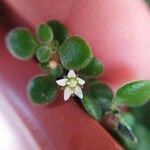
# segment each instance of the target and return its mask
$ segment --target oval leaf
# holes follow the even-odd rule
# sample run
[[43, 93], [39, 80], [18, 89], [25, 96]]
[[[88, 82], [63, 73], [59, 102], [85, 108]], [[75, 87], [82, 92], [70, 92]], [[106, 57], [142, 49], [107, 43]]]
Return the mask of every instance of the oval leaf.
[[41, 46], [37, 49], [36, 53], [37, 59], [41, 62], [47, 62], [50, 58], [52, 52], [51, 48], [50, 48], [47, 46]]
[[8, 49], [14, 57], [15, 57], [22, 60], [27, 60], [31, 58], [34, 54], [35, 50], [37, 46], [37, 44], [33, 37], [31, 33], [28, 29], [24, 28], [17, 28], [13, 30], [7, 35], [6, 42]]
[[56, 82], [54, 77], [50, 75], [46, 75], [48, 76], [38, 76], [33, 79], [29, 82], [28, 88], [28, 92], [31, 99], [33, 103], [38, 104], [46, 104], [51, 103], [54, 99], [56, 95], [57, 91], [57, 87]]
[[51, 28], [46, 24], [40, 24], [37, 29], [37, 35], [39, 39], [40, 40], [44, 42], [51, 42], [53, 39], [53, 32]]
[[55, 40], [59, 42], [59, 45], [61, 45], [69, 35], [67, 28], [60, 22], [56, 20], [50, 20], [52, 21], [48, 21], [47, 23], [52, 29], [54, 37], [54, 41]]
[[150, 96], [150, 81], [148, 80], [140, 80], [142, 81], [137, 81], [126, 84], [119, 89], [116, 94], [115, 100], [114, 102], [119, 105], [121, 104], [125, 104], [129, 106], [137, 106], [141, 105], [145, 103], [149, 100]]
[[59, 53], [61, 62], [65, 68], [69, 70], [71, 69], [76, 70], [84, 68], [91, 60], [93, 56], [91, 52], [91, 50], [88, 44], [85, 40], [80, 37], [74, 36], [70, 37], [63, 43], [63, 44], [59, 49]]
[[91, 78], [95, 77], [99, 75], [103, 72], [103, 63], [102, 65], [101, 61], [97, 60], [99, 59], [93, 58], [86, 67], [80, 70], [80, 71], [81, 76], [84, 76], [86, 78]]
[[100, 120], [103, 114], [105, 114], [105, 112], [108, 108], [111, 102], [112, 102], [113, 94], [110, 88], [105, 84], [97, 82], [93, 82], [93, 83], [89, 85], [88, 90], [87, 90], [85, 95], [86, 95], [84, 99], [81, 101], [85, 109], [91, 116], [97, 120]]
[[97, 104], [96, 106], [94, 102], [93, 101], [93, 100], [86, 96], [84, 96], [82, 100], [81, 101], [81, 102], [85, 109], [91, 117], [92, 117], [96, 120], [100, 121], [101, 117], [102, 117], [102, 113], [100, 108], [99, 108]]
[[113, 97], [113, 93], [110, 87], [107, 85], [103, 83], [97, 82], [93, 82], [93, 83], [89, 85], [87, 93], [90, 98], [94, 101], [96, 105], [98, 105], [101, 110], [103, 113], [103, 115], [108, 108], [109, 108], [110, 104], [112, 101]]

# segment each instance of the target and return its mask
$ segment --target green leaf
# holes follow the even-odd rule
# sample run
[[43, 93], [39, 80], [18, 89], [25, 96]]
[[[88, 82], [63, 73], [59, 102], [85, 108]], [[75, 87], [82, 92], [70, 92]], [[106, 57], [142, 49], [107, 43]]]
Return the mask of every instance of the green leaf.
[[55, 77], [61, 77], [63, 74], [63, 69], [61, 65], [58, 65], [55, 69], [51, 69], [51, 74]]
[[126, 113], [123, 113], [121, 118], [132, 128], [134, 125], [136, 121], [133, 115], [129, 112], [124, 112]]
[[101, 61], [97, 60], [99, 59], [93, 58], [86, 67], [80, 70], [80, 75], [85, 77], [86, 78], [91, 78], [96, 77], [102, 73], [103, 71], [103, 63], [102, 65]]
[[42, 71], [50, 71], [50, 68], [48, 66], [49, 62], [42, 62], [44, 63], [39, 63], [39, 67], [40, 67]]
[[65, 68], [69, 70], [71, 69], [76, 70], [84, 68], [91, 60], [93, 56], [91, 51], [90, 47], [86, 41], [80, 37], [76, 36], [71, 36], [73, 37], [69, 37], [63, 44], [59, 49], [59, 53], [61, 62]]
[[135, 144], [135, 149], [132, 150], [149, 150], [150, 146], [150, 130], [146, 128], [141, 124], [136, 124], [134, 128], [133, 129], [134, 132], [137, 137], [138, 141], [136, 145]]
[[[148, 120], [150, 119], [147, 119], [149, 114], [148, 112], [149, 106], [150, 105], [143, 105], [147, 107], [147, 108], [148, 109], [144, 110], [145, 108], [145, 107], [131, 108], [128, 110], [132, 109], [132, 110], [136, 110], [136, 113], [133, 112], [135, 111], [130, 112], [132, 113], [127, 112], [123, 114], [121, 118], [128, 124], [130, 125], [138, 140], [137, 144], [134, 144], [128, 139], [121, 137], [117, 140], [122, 140], [122, 143], [121, 143], [125, 149], [132, 150], [149, 150], [150, 144], [149, 140], [150, 138], [150, 133], [149, 126], [147, 126], [148, 128], [145, 127], [145, 122], [141, 121], [141, 120], [144, 116], [147, 121]], [[145, 112], [146, 113], [143, 113], [143, 109]], [[148, 116], [145, 117], [145, 115], [146, 115]]]
[[21, 60], [27, 60], [33, 57], [35, 50], [37, 46], [37, 44], [31, 33], [28, 29], [24, 28], [17, 28], [13, 30], [7, 35], [6, 42], [8, 49], [14, 57], [15, 57]]
[[142, 105], [148, 101], [150, 97], [150, 80], [143, 80], [139, 81], [136, 81], [126, 84], [119, 89], [116, 94], [114, 101], [115, 104], [119, 105], [121, 104], [125, 104], [129, 106], [138, 106]]
[[43, 42], [47, 42], [47, 43], [52, 41], [53, 39], [53, 32], [51, 28], [52, 27], [50, 27], [46, 24], [40, 24], [37, 29], [37, 35], [40, 41], [41, 40]]
[[103, 113], [104, 114], [107, 110], [109, 107], [111, 103], [113, 98], [113, 94], [111, 88], [106, 84], [98, 82], [94, 82], [90, 84], [89, 85], [87, 93], [90, 98], [94, 101], [96, 105], [98, 105], [101, 110]]
[[94, 102], [93, 101], [93, 100], [86, 96], [84, 96], [82, 100], [81, 101], [81, 102], [85, 109], [89, 114], [89, 115], [95, 119], [96, 120], [100, 121], [101, 117], [102, 117], [102, 113], [100, 108], [99, 108], [97, 104], [96, 106]]
[[48, 46], [41, 46], [37, 49], [36, 53], [37, 59], [41, 62], [47, 62], [49, 60], [52, 53], [51, 47], [50, 49]]
[[129, 140], [124, 138], [123, 141], [124, 139], [123, 147], [124, 145], [125, 149], [130, 150], [149, 150], [150, 146], [150, 141], [149, 143], [150, 135], [150, 130], [149, 130], [146, 128], [141, 124], [137, 123], [136, 122], [133, 128], [133, 131], [137, 137], [138, 141], [137, 144], [134, 144], [129, 141]]
[[95, 119], [98, 120], [100, 120], [105, 112], [108, 108], [110, 104], [113, 97], [113, 95], [111, 89], [105, 84], [97, 82], [93, 82], [93, 83], [89, 85], [88, 89], [85, 93], [85, 95], [83, 99], [82, 101], [81, 99], [81, 102], [85, 109], [89, 114], [91, 116]]
[[57, 87], [55, 79], [52, 75], [48, 75], [44, 76], [38, 76], [33, 79], [29, 82], [28, 88], [28, 92], [31, 99], [33, 103], [38, 104], [46, 104], [50, 103], [55, 100], [54, 99], [56, 95], [57, 91]]
[[134, 107], [130, 108], [129, 109], [134, 116], [135, 118], [139, 123], [144, 125], [145, 127], [150, 128], [150, 119], [147, 118], [149, 118], [150, 110], [150, 103], [147, 104], [147, 102], [144, 106], [143, 104], [141, 107], [132, 108]]
[[60, 45], [62, 44], [69, 35], [67, 28], [60, 22], [56, 20], [50, 20], [52, 21], [48, 21], [47, 23], [52, 29], [54, 36], [54, 40], [58, 41]]

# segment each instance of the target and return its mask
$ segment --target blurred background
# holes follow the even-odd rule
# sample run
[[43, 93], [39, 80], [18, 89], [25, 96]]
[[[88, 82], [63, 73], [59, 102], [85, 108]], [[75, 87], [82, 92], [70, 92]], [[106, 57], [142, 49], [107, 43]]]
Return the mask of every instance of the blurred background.
[[[0, 150], [36, 150], [40, 149], [47, 150], [56, 150], [89, 149], [96, 150], [102, 148], [113, 150], [121, 149], [120, 145], [102, 128], [87, 116], [75, 102], [64, 104], [62, 101], [55, 104], [50, 108], [36, 108], [27, 102], [26, 85], [30, 78], [40, 72], [34, 61], [25, 63], [14, 59], [7, 52], [4, 40], [5, 36], [10, 29], [17, 26], [25, 26], [33, 30], [34, 26], [43, 21], [47, 21], [48, 18], [55, 18], [60, 19], [63, 23], [67, 24], [71, 32], [83, 35], [89, 40], [95, 50], [94, 52], [96, 56], [102, 58], [106, 65], [106, 74], [102, 79], [111, 85], [114, 90], [121, 84], [129, 80], [138, 79], [150, 79], [149, 59], [150, 43], [147, 39], [150, 38], [150, 32], [145, 29], [149, 27], [150, 17], [149, 10], [150, 0], [133, 0], [133, 3], [128, 0], [124, 0], [123, 2], [116, 1], [116, 4], [120, 7], [126, 6], [126, 10], [132, 13], [127, 15], [137, 19], [132, 23], [143, 22], [138, 26], [134, 26], [138, 33], [131, 30], [131, 36], [133, 43], [138, 44], [136, 59], [138, 59], [141, 64], [133, 63], [131, 70], [135, 71], [134, 75], [126, 70], [129, 74], [123, 76], [124, 72], [122, 73], [117, 68], [113, 74], [107, 66], [116, 60], [116, 57], [110, 55], [109, 57], [113, 59], [111, 63], [110, 59], [106, 60], [105, 51], [98, 52], [99, 49], [109, 49], [116, 53], [120, 53], [116, 47], [120, 48], [127, 47], [132, 50], [126, 53], [126, 58], [130, 52], [133, 56], [136, 46], [129, 43], [126, 44], [126, 40], [124, 40], [124, 36], [128, 30], [124, 29], [123, 33], [118, 26], [115, 35], [111, 37], [111, 34], [114, 34], [113, 29], [112, 20], [104, 17], [115, 6], [115, 0], [109, 0], [109, 5], [113, 5], [111, 9], [107, 8], [111, 6], [104, 5], [102, 0], [100, 4], [96, 1], [91, 2], [97, 5], [101, 4], [108, 10], [99, 12], [105, 15], [99, 19], [103, 22], [98, 21], [99, 14], [92, 16], [97, 11], [93, 10], [95, 6], [91, 6], [90, 11], [81, 12], [84, 17], [76, 17], [80, 15], [80, 10], [85, 9], [82, 7], [84, 3], [86, 9], [90, 8], [85, 1], [81, 2], [81, 6], [79, 1], [74, 5], [78, 5], [78, 9], [71, 15], [76, 19], [66, 19], [70, 11], [69, 8], [73, 1], [60, 0], [52, 1], [47, 0], [42, 2], [34, 0], [29, 1], [15, 0], [1, 0], [0, 3], [0, 136]], [[132, 150], [150, 150], [150, 121], [149, 117], [150, 113], [149, 103], [139, 108], [128, 108], [129, 112], [124, 114], [124, 118], [131, 126], [138, 139], [138, 144], [134, 145], [127, 140], [124, 140], [117, 136], [112, 134], [123, 146], [125, 149]], [[113, 13], [114, 21], [118, 22], [120, 17], [115, 9]], [[118, 36], [124, 42], [112, 40], [112, 45], [106, 46], [110, 41]], [[90, 17], [97, 21], [98, 26], [92, 24], [92, 21], [88, 21]], [[81, 120], [78, 125], [82, 129], [78, 130], [75, 126], [76, 120]], [[69, 116], [70, 111], [67, 109], [71, 109], [71, 112], [75, 114], [75, 120], [71, 119], [71, 115]], [[100, 28], [102, 30], [95, 35], [88, 31], [96, 32], [94, 30]], [[60, 122], [55, 119], [61, 114]], [[122, 60], [120, 57], [117, 62], [122, 62], [124, 58], [124, 55]], [[86, 130], [84, 124], [89, 124]], [[98, 10], [105, 8], [99, 6]], [[101, 45], [97, 48], [98, 42]], [[147, 27], [143, 26], [147, 23]], [[75, 29], [77, 25], [79, 29]], [[79, 12], [79, 15], [74, 15]], [[133, 13], [137, 14], [134, 17]], [[106, 44], [103, 48], [103, 43]], [[129, 24], [123, 23], [127, 26]], [[65, 127], [69, 126], [67, 130]], [[65, 128], [66, 131], [61, 130]], [[95, 141], [99, 138], [98, 142]], [[141, 39], [138, 36], [140, 35]]]

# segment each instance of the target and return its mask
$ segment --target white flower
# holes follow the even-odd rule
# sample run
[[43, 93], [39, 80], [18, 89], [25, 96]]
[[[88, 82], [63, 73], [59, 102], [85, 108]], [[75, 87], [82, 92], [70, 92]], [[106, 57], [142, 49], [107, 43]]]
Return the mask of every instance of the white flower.
[[64, 100], [67, 101], [70, 97], [71, 96], [74, 94], [77, 96], [81, 99], [83, 98], [83, 93], [81, 87], [81, 86], [85, 84], [85, 81], [82, 79], [76, 76], [75, 72], [72, 70], [71, 69], [68, 73], [67, 77], [56, 81], [57, 84], [63, 87], [65, 87], [64, 92]]

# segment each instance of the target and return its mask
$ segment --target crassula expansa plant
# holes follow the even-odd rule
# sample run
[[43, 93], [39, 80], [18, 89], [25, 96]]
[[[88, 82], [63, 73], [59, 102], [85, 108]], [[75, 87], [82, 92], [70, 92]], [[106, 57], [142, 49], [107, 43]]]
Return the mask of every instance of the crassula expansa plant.
[[[29, 82], [27, 90], [30, 98], [33, 103], [40, 105], [50, 104], [54, 101], [57, 94], [59, 90], [63, 90], [64, 94], [64, 100], [67, 101], [71, 97], [80, 101], [83, 107], [91, 117], [98, 121], [105, 120], [111, 120], [110, 127], [120, 136], [124, 136], [131, 140], [131, 141], [136, 142], [137, 140], [130, 127], [123, 120], [122, 114], [120, 108], [124, 105], [134, 107], [142, 105], [147, 102], [150, 97], [150, 80], [145, 80], [135, 81], [124, 85], [117, 90], [115, 94], [114, 94], [109, 86], [102, 82], [97, 79], [103, 72], [104, 68], [102, 62], [93, 56], [92, 50], [88, 42], [79, 36], [70, 35], [68, 31], [64, 25], [58, 21], [52, 20], [44, 24], [40, 24], [37, 28], [35, 36], [28, 29], [24, 28], [17, 28], [10, 31], [6, 38], [6, 42], [8, 49], [12, 55], [18, 59], [23, 60], [29, 60], [35, 56], [38, 61], [40, 67], [44, 73], [43, 75], [39, 75], [35, 77]], [[109, 122], [105, 121], [109, 124]]]

